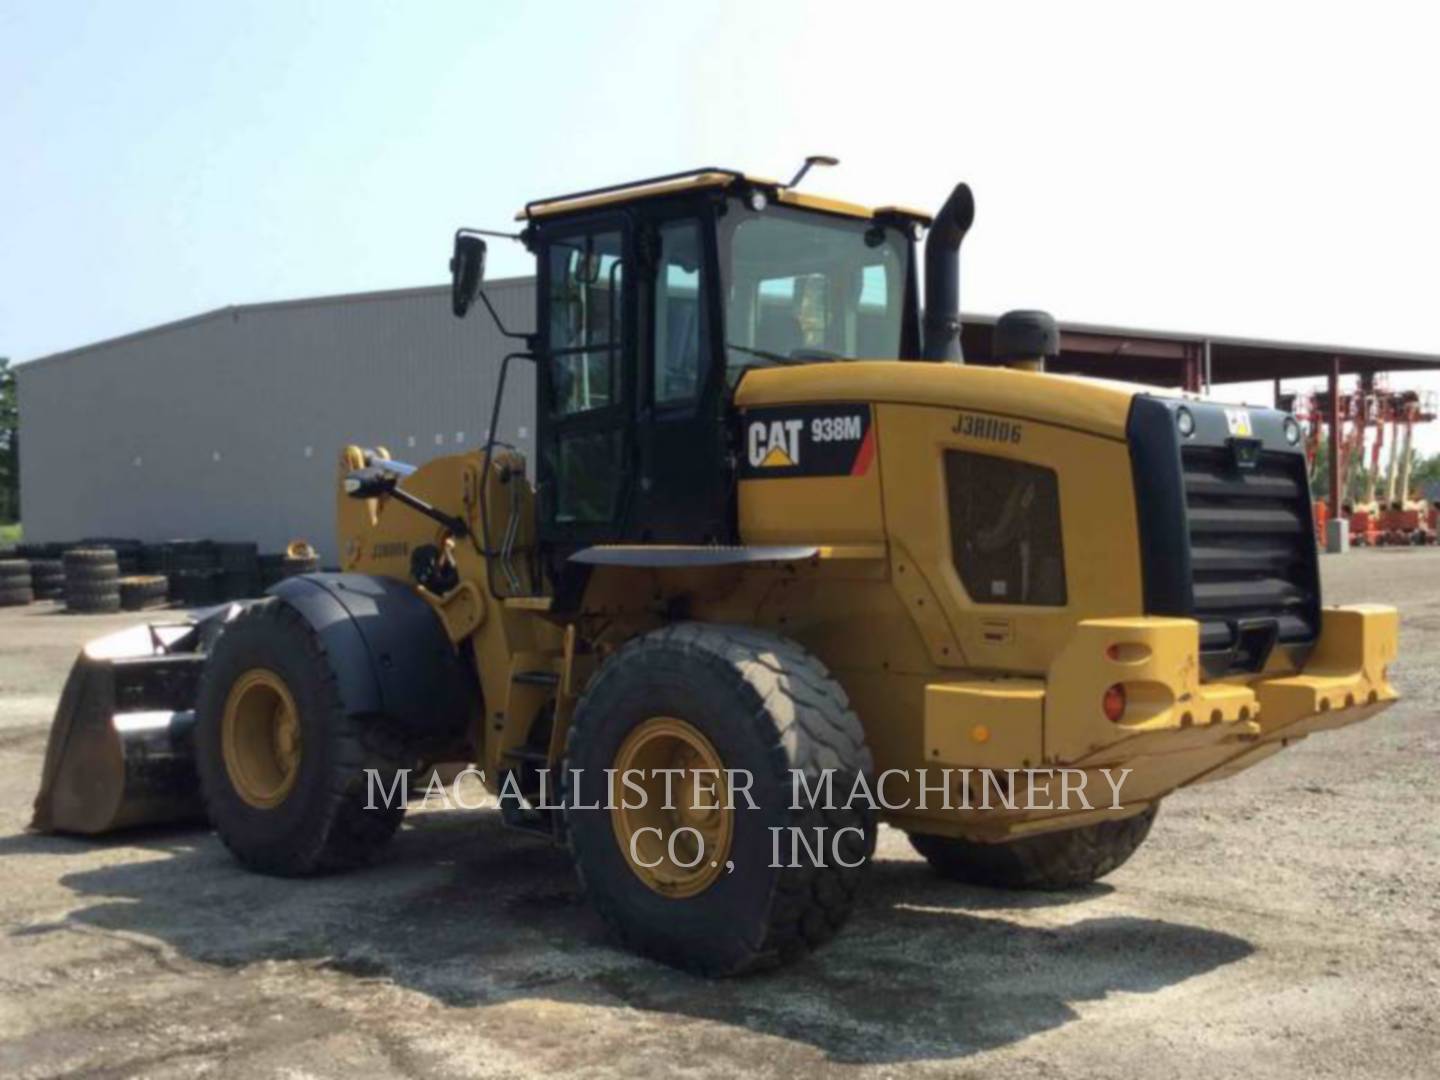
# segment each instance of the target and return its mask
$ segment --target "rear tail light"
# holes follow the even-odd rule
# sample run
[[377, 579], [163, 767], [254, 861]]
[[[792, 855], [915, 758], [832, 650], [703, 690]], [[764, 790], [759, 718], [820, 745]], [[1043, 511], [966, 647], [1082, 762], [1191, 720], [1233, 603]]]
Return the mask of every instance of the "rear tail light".
[[1122, 684], [1114, 684], [1105, 691], [1102, 701], [1102, 709], [1107, 719], [1112, 723], [1117, 722], [1123, 717], [1126, 707], [1126, 693]]

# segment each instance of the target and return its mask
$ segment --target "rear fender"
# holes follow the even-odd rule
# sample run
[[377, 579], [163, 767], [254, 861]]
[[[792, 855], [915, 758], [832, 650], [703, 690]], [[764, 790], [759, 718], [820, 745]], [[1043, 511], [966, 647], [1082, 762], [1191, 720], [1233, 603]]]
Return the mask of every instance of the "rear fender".
[[410, 586], [390, 578], [352, 573], [318, 573], [286, 578], [267, 593], [296, 610], [314, 629], [329, 656], [345, 709], [352, 714], [385, 714], [407, 731], [422, 736], [462, 736], [473, 713], [473, 682], [437, 614]]

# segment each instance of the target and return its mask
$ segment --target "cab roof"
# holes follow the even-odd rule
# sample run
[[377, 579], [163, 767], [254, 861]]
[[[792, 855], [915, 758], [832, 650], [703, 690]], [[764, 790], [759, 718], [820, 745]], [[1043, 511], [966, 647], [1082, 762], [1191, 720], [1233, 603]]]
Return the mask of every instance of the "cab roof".
[[529, 221], [572, 213], [612, 204], [668, 195], [699, 189], [740, 187], [760, 189], [774, 202], [869, 221], [879, 216], [901, 217], [928, 226], [933, 216], [922, 211], [900, 206], [867, 207], [841, 200], [800, 192], [786, 187], [772, 179], [757, 177], [721, 167], [703, 167], [677, 173], [532, 201], [516, 214], [516, 221]]

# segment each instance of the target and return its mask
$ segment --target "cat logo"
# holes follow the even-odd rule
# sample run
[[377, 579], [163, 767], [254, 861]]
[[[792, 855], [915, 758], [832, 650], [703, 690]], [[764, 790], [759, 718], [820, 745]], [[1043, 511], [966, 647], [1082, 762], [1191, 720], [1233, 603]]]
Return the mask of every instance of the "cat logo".
[[795, 467], [800, 464], [800, 435], [804, 425], [803, 418], [771, 421], [755, 421], [749, 425], [747, 435], [747, 453], [749, 464], [755, 468], [776, 468]]
[[865, 476], [876, 456], [875, 431], [869, 406], [848, 403], [830, 403], [762, 407], [748, 412], [742, 420], [738, 472], [741, 479], [769, 479], [853, 476]]
[[1247, 409], [1241, 408], [1225, 409], [1228, 428], [1230, 435], [1238, 437], [1251, 437], [1253, 433], [1250, 415]]

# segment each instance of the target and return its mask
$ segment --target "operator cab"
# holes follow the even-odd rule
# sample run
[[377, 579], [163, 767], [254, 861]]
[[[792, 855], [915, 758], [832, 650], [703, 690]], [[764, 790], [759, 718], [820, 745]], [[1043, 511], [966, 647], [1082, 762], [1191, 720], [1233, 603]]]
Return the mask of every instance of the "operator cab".
[[705, 170], [531, 203], [519, 214], [538, 266], [537, 354], [539, 522], [542, 540], [562, 548], [605, 542], [705, 544], [735, 542], [732, 433], [727, 418], [734, 387], [752, 369], [794, 364], [920, 355], [915, 241], [929, 218], [917, 212], [866, 208], [801, 194], [787, 187], [723, 170]]

